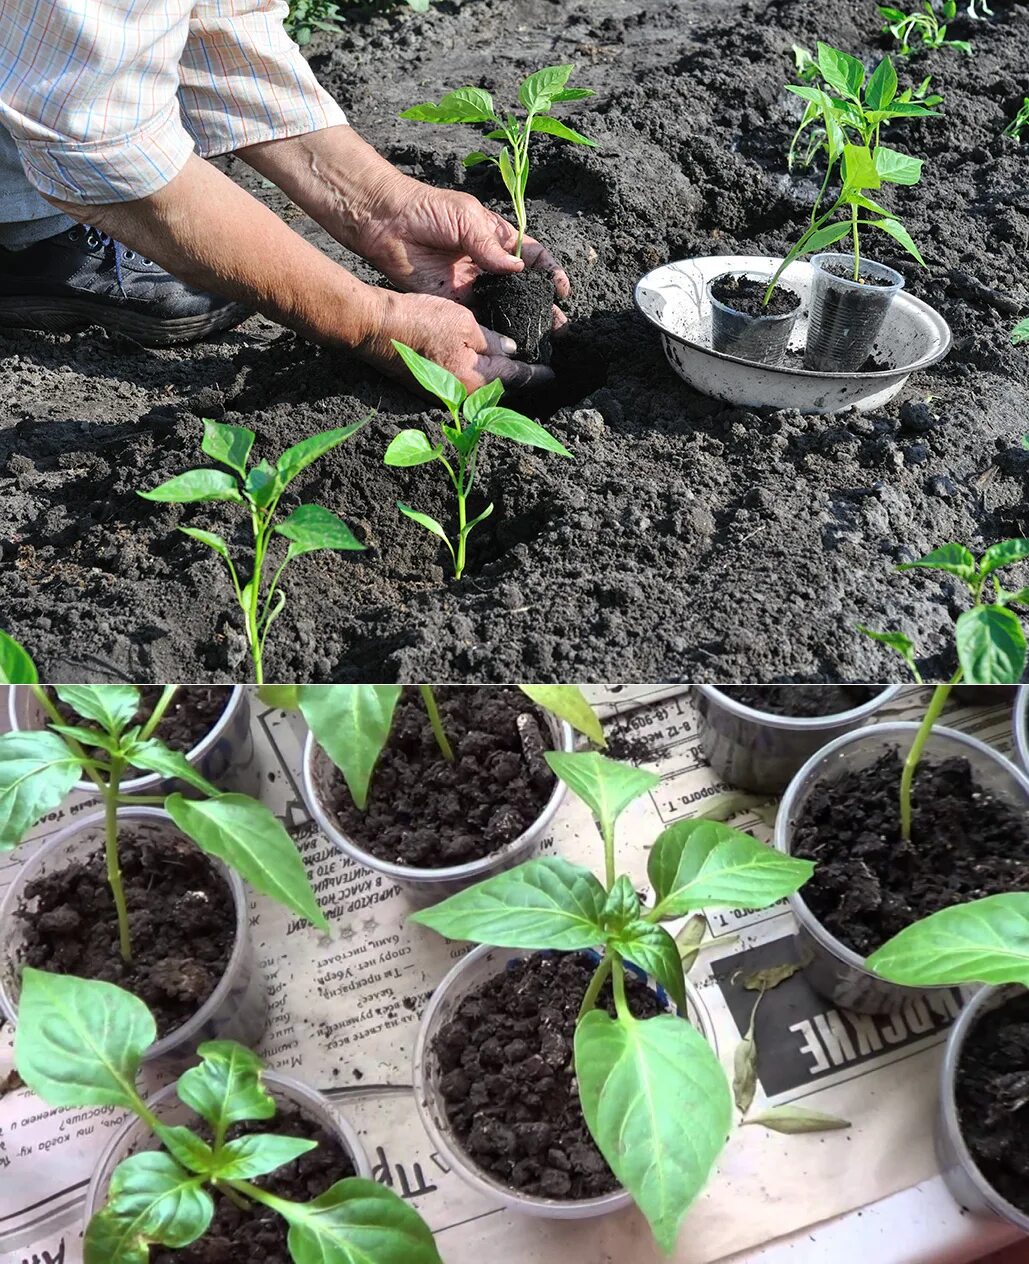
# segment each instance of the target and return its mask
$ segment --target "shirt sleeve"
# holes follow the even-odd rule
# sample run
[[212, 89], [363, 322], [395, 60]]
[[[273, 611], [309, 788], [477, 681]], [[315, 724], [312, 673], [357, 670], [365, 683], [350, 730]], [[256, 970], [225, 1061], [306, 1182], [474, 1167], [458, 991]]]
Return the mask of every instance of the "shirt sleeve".
[[75, 204], [92, 205], [137, 199], [159, 190], [178, 174], [195, 148], [193, 140], [181, 122], [178, 98], [178, 65], [190, 32], [191, 0], [30, 0], [5, 7], [0, 29], [0, 120], [14, 138], [28, 179], [42, 194]]
[[256, 143], [295, 136], [347, 123], [346, 114], [321, 86], [299, 48], [284, 30], [283, 21], [289, 8], [285, 0], [199, 0], [194, 5], [180, 68], [180, 96], [185, 120], [201, 154], [208, 156], [230, 152]]

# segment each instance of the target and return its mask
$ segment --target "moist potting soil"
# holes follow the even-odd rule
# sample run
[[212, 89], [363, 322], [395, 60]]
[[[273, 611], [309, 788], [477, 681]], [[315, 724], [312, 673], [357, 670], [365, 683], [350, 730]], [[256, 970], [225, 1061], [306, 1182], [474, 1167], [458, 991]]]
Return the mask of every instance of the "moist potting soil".
[[23, 945], [19, 963], [43, 970], [114, 983], [142, 999], [153, 1013], [160, 1038], [181, 1026], [203, 1006], [225, 973], [235, 940], [236, 916], [231, 892], [204, 854], [185, 837], [162, 836], [159, 843], [135, 836], [130, 826], [119, 832], [119, 850], [132, 938], [133, 959], [127, 964], [120, 954], [116, 909], [107, 881], [102, 848], [88, 859], [39, 878], [25, 887], [25, 899], [35, 903], [14, 913], [23, 922]]
[[[592, 1139], [582, 1115], [573, 1063], [573, 1042], [578, 1013], [598, 961], [586, 954], [534, 955], [501, 970], [458, 1004], [454, 1018], [441, 1029], [429, 1054], [438, 1059], [448, 1120], [461, 1146], [480, 1168], [497, 1180], [525, 1194], [558, 1199], [583, 1199], [601, 1196], [617, 1188], [617, 1182]], [[664, 1011], [655, 993], [631, 972], [626, 979], [630, 1009], [637, 1018], [650, 1018]], [[599, 1007], [616, 1014], [609, 982], [600, 992]]]
[[771, 317], [785, 315], [799, 307], [800, 299], [793, 291], [777, 286], [767, 304], [763, 302], [768, 285], [749, 278], [727, 275], [715, 279], [711, 287], [712, 297], [735, 310], [752, 317]]
[[501, 276], [483, 275], [476, 281], [473, 294], [473, 305], [480, 323], [514, 340], [518, 346], [521, 358], [529, 362], [549, 364], [551, 359], [551, 333], [553, 325], [554, 285], [546, 274], [536, 271], [525, 271], [519, 274]]
[[344, 835], [382, 860], [423, 868], [447, 867], [472, 861], [500, 850], [530, 827], [545, 807], [556, 781], [542, 755], [554, 745], [545, 716], [519, 689], [457, 687], [436, 688], [435, 692], [444, 729], [453, 750], [455, 761], [447, 762], [439, 748], [418, 690], [406, 687], [397, 705], [389, 740], [375, 768], [365, 811], [355, 807], [342, 774], [334, 768], [326, 783], [318, 787], [326, 807]]
[[859, 275], [855, 279], [853, 267], [843, 263], [825, 263], [821, 265], [824, 271], [834, 276], [864, 285], [881, 288], [889, 288], [893, 283], [888, 279], [871, 272], [859, 268]]
[[[905, 680], [904, 663], [854, 630], [857, 623], [917, 633], [924, 675], [950, 675], [953, 614], [967, 599], [960, 580], [927, 572], [899, 576], [893, 567], [951, 539], [980, 550], [1003, 537], [1029, 535], [1029, 455], [1020, 442], [1029, 412], [1029, 353], [1009, 333], [1029, 311], [1026, 147], [1001, 134], [1029, 87], [1029, 7], [997, 0], [993, 19], [952, 23], [954, 36], [975, 39], [973, 57], [940, 48], [897, 63], [903, 88], [928, 76], [945, 101], [940, 117], [891, 123], [882, 140], [927, 161], [921, 185], [881, 192], [904, 217], [929, 266], [923, 269], [883, 233], [868, 237], [869, 256], [903, 272], [909, 291], [941, 311], [956, 338], [949, 356], [880, 409], [819, 417], [718, 404], [688, 388], [665, 361], [656, 332], [634, 311], [633, 288], [642, 274], [665, 261], [715, 253], [783, 255], [807, 224], [822, 169], [786, 171], [786, 153], [803, 104], [783, 89], [793, 78], [793, 47], [825, 39], [871, 64], [892, 47], [874, 3], [819, 0], [445, 0], [423, 16], [405, 8], [353, 17], [339, 35], [319, 35], [308, 45], [313, 66], [362, 134], [409, 175], [470, 192], [509, 215], [506, 194], [492, 166], [463, 169], [460, 156], [482, 143], [478, 127], [429, 128], [397, 117], [402, 108], [469, 83], [504, 93], [559, 54], [597, 95], [557, 112], [599, 142], [596, 150], [535, 136], [527, 193], [530, 231], [556, 254], [573, 280], [569, 333], [554, 340], [555, 385], [533, 399], [502, 401], [539, 417], [574, 454], [573, 461], [487, 437], [469, 514], [496, 507], [470, 538], [468, 572], [456, 583], [442, 543], [397, 513], [399, 498], [455, 529], [453, 492], [440, 468], [386, 469], [381, 456], [399, 428], [417, 426], [436, 436], [442, 411], [341, 351], [315, 348], [259, 317], [206, 344], [154, 352], [95, 332], [0, 334], [0, 562], [4, 627], [34, 651], [45, 679], [232, 680], [247, 669], [241, 619], [222, 559], [175, 529], [179, 523], [221, 532], [247, 565], [250, 527], [232, 505], [156, 506], [135, 494], [199, 463], [203, 416], [256, 429], [255, 457], [271, 457], [308, 434], [377, 414], [358, 435], [304, 472], [284, 504], [323, 503], [350, 524], [368, 551], [303, 556], [285, 574], [286, 607], [268, 637], [267, 676], [279, 680]], [[227, 170], [303, 234], [370, 280], [375, 276], [235, 158]], [[1029, 583], [1029, 571], [1005, 571], [1008, 589]]]
[[815, 874], [803, 888], [802, 899], [826, 929], [848, 947], [865, 957], [910, 924], [942, 909], [983, 897], [1029, 887], [1029, 824], [1023, 807], [1006, 801], [980, 785], [965, 758], [922, 759], [913, 783], [911, 839], [902, 839], [900, 823], [900, 784], [903, 763], [895, 750], [885, 753], [868, 767], [817, 783], [793, 824], [791, 854], [816, 861]]
[[794, 717], [814, 717], [832, 715], [851, 710], [869, 701], [882, 690], [872, 686], [812, 686], [790, 685], [752, 686], [719, 685], [719, 691], [742, 705], [770, 714]]

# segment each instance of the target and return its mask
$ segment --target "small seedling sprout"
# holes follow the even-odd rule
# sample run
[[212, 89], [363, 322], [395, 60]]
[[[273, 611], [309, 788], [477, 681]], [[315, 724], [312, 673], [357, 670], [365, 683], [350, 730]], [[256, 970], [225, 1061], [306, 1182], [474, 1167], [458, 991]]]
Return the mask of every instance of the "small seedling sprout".
[[[899, 51], [902, 56], [910, 56], [915, 50], [913, 41], [918, 40], [918, 47], [921, 51], [951, 47], [967, 53], [972, 53], [972, 45], [968, 41], [948, 38], [948, 28], [946, 24], [957, 16], [957, 0], [942, 0], [942, 23], [938, 16], [933, 0], [923, 0], [923, 7], [908, 13], [891, 6], [879, 5], [879, 11], [886, 21], [882, 31], [891, 34], [900, 46]], [[969, 17], [975, 17], [974, 0], [969, 9]]]
[[1029, 128], [1029, 96], [1027, 96], [1011, 121], [1004, 129], [1004, 135], [1008, 136], [1019, 142], [1023, 139], [1023, 131]]
[[1012, 345], [1020, 345], [1029, 343], [1029, 318], [1020, 322], [1013, 328], [1010, 338]]

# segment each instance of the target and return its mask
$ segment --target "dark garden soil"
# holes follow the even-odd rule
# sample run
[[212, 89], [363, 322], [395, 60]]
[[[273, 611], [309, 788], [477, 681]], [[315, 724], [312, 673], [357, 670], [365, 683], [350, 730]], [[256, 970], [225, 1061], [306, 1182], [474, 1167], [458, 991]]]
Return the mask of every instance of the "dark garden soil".
[[966, 759], [924, 760], [914, 778], [911, 840], [901, 840], [899, 796], [902, 762], [895, 751], [886, 753], [868, 768], [817, 784], [793, 828], [792, 854], [816, 861], [815, 873], [802, 892], [805, 902], [830, 933], [864, 957], [908, 925], [939, 910], [979, 898], [1029, 887], [1029, 822], [1024, 811], [980, 787]]
[[[440, 1087], [454, 1134], [476, 1164], [497, 1180], [529, 1195], [563, 1199], [582, 1199], [600, 1196], [617, 1188], [617, 1182], [589, 1134], [580, 1107], [573, 1063], [573, 1043], [577, 1016], [597, 963], [586, 954], [530, 957], [500, 972], [462, 1001], [453, 1020], [441, 1029], [433, 1047], [441, 1072]], [[627, 995], [634, 1016], [647, 1019], [663, 1011], [657, 997], [641, 980], [627, 976]], [[615, 1016], [610, 982], [600, 993], [599, 1005]]]
[[723, 304], [752, 317], [785, 315], [795, 310], [800, 304], [799, 296], [783, 287], [777, 287], [768, 303], [764, 304], [764, 296], [768, 286], [752, 279], [727, 274], [711, 283], [711, 295]]
[[[941, 651], [964, 598], [959, 581], [928, 573], [898, 576], [893, 566], [950, 539], [978, 548], [1007, 535], [1029, 534], [1029, 453], [1020, 445], [1029, 412], [1029, 353], [1008, 343], [1011, 327], [1029, 311], [1029, 171], [1025, 147], [1000, 135], [1029, 87], [1029, 7], [997, 0], [994, 20], [953, 23], [955, 35], [975, 38], [973, 57], [941, 49], [900, 65], [904, 84], [929, 74], [947, 102], [944, 119], [899, 122], [888, 138], [929, 161], [921, 187], [882, 192], [900, 207], [930, 266], [923, 271], [887, 238], [868, 243], [871, 256], [903, 272], [910, 291], [943, 311], [956, 336], [952, 354], [879, 412], [821, 417], [722, 406], [689, 390], [666, 364], [655, 332], [633, 311], [632, 290], [640, 275], [666, 260], [716, 253], [783, 252], [807, 219], [818, 181], [810, 172], [788, 176], [784, 157], [802, 105], [782, 89], [792, 75], [792, 46], [825, 37], [871, 62], [885, 47], [872, 0], [441, 0], [427, 16], [405, 10], [372, 16], [311, 44], [313, 65], [364, 135], [408, 173], [506, 205], [496, 171], [461, 167], [461, 156], [481, 143], [480, 130], [400, 121], [399, 110], [466, 83], [487, 85], [509, 100], [525, 72], [566, 60], [598, 95], [561, 113], [600, 144], [595, 151], [539, 136], [527, 194], [531, 231], [559, 255], [573, 280], [570, 331], [554, 345], [557, 385], [526, 405], [574, 452], [574, 462], [497, 440], [484, 445], [476, 513], [492, 498], [496, 511], [473, 535], [466, 578], [453, 582], [441, 543], [396, 513], [399, 498], [451, 525], [455, 510], [438, 469], [385, 469], [381, 454], [400, 427], [439, 423], [422, 401], [344, 354], [313, 348], [262, 319], [195, 349], [150, 351], [91, 332], [58, 336], [13, 333], [0, 338], [0, 621], [31, 648], [48, 678], [229, 679], [248, 670], [229, 581], [217, 556], [175, 530], [179, 521], [226, 533], [243, 550], [246, 530], [227, 506], [160, 507], [134, 494], [197, 463], [203, 415], [256, 428], [256, 456], [271, 456], [308, 433], [379, 413], [359, 435], [303, 474], [294, 496], [328, 505], [352, 525], [368, 552], [303, 557], [286, 573], [287, 606], [270, 636], [266, 672], [274, 679], [902, 680], [901, 660], [855, 632], [857, 622], [915, 632], [931, 676], [950, 670]], [[234, 159], [228, 170], [335, 258], [350, 258]], [[1007, 587], [1029, 582], [1014, 569]]]
[[962, 1134], [977, 1165], [991, 1186], [1014, 1206], [1029, 1214], [1029, 994], [1021, 994], [983, 1016], [969, 1033], [957, 1071], [956, 1096]]
[[719, 691], [742, 705], [771, 714], [794, 717], [813, 717], [837, 714], [860, 706], [869, 701], [880, 691], [870, 686], [826, 686], [774, 685], [770, 686], [720, 686]]
[[120, 955], [115, 905], [106, 879], [102, 852], [25, 886], [25, 897], [35, 905], [16, 914], [24, 922], [22, 964], [49, 971], [115, 983], [144, 1000], [153, 1013], [162, 1037], [188, 1021], [211, 995], [227, 967], [235, 938], [236, 918], [231, 892], [196, 846], [187, 839], [162, 836], [159, 845], [134, 838], [131, 829], [121, 831], [119, 846], [133, 946], [133, 962], [127, 966]]
[[[211, 1191], [216, 1209], [210, 1226], [200, 1240], [178, 1251], [152, 1245], [149, 1264], [234, 1264], [238, 1261], [258, 1261], [262, 1264], [293, 1264], [287, 1245], [288, 1226], [281, 1216], [255, 1203], [243, 1210], [216, 1189]], [[318, 1147], [266, 1176], [255, 1178], [252, 1183], [282, 1199], [304, 1203], [315, 1199], [337, 1182], [356, 1174], [351, 1157], [332, 1133], [291, 1107], [281, 1107], [273, 1119], [235, 1125], [227, 1132], [228, 1141], [262, 1132], [317, 1141]]]
[[475, 283], [473, 305], [480, 323], [514, 340], [526, 362], [550, 364], [552, 356], [552, 333], [555, 292], [553, 284], [547, 275], [533, 271], [514, 276], [481, 276]]
[[553, 746], [544, 714], [515, 689], [443, 687], [435, 690], [443, 726], [456, 759], [449, 763], [441, 753], [417, 689], [406, 688], [397, 706], [390, 739], [375, 769], [366, 810], [356, 809], [342, 775], [333, 766], [328, 783], [318, 786], [325, 805], [344, 835], [382, 860], [425, 869], [468, 863], [500, 850], [527, 830], [543, 811], [556, 782], [542, 755]]

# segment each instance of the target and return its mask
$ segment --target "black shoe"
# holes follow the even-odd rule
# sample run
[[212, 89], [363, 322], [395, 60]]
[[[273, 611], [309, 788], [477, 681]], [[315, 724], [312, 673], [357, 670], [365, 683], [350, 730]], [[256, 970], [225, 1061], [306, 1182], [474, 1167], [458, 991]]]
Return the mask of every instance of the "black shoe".
[[116, 242], [89, 225], [78, 225], [21, 250], [0, 249], [0, 326], [61, 331], [97, 326], [150, 346], [164, 346], [193, 341], [241, 323], [251, 312], [243, 305], [195, 289], [173, 277], [159, 265]]

